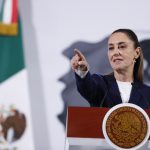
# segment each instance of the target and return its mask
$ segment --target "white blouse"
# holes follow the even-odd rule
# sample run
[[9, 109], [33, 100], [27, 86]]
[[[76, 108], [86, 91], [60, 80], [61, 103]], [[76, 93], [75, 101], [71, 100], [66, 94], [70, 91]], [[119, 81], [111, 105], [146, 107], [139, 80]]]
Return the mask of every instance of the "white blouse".
[[123, 103], [128, 103], [129, 101], [130, 96], [132, 87], [131, 82], [124, 82], [116, 80], [116, 81], [118, 85], [119, 90], [122, 100]]

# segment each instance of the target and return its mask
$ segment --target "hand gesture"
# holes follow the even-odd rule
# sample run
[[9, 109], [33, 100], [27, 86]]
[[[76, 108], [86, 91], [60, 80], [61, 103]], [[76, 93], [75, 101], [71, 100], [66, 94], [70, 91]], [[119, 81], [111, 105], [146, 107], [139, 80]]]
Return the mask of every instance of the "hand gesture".
[[87, 71], [89, 67], [89, 65], [86, 60], [86, 59], [82, 53], [77, 49], [73, 50], [75, 51], [75, 54], [71, 60], [71, 66], [74, 71], [79, 69], [79, 70], [83, 71]]

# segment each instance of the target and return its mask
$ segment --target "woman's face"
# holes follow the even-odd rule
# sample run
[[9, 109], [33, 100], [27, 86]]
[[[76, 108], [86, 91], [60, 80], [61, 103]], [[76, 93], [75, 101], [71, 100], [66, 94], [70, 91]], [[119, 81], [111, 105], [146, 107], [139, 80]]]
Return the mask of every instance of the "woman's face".
[[139, 48], [134, 49], [134, 42], [130, 39], [129, 38], [126, 34], [121, 32], [116, 32], [118, 33], [113, 33], [110, 37], [108, 41], [108, 55], [109, 61], [113, 70], [126, 70], [131, 69], [132, 72], [134, 65], [134, 58], [138, 58], [139, 54]]

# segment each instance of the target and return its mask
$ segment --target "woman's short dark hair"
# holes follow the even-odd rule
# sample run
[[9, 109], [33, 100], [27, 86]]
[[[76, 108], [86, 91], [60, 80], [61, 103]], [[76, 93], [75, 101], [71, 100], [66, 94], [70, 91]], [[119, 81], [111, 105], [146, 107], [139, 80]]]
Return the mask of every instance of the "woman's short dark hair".
[[[143, 54], [141, 49], [140, 54], [140, 55], [136, 60], [134, 67], [134, 73], [133, 71], [134, 76], [134, 80], [137, 80], [143, 83]], [[129, 38], [131, 40], [134, 42], [134, 47], [135, 49], [141, 46], [140, 45], [140, 44], [138, 40], [137, 36], [132, 30], [128, 29], [117, 29], [119, 30], [115, 30], [112, 34], [120, 32], [126, 34]]]

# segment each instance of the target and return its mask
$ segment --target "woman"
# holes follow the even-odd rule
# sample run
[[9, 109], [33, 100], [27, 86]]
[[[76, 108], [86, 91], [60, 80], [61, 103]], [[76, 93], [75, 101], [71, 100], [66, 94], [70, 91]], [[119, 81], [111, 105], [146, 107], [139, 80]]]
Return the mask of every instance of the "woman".
[[72, 58], [71, 63], [72, 68], [75, 72], [76, 81], [78, 90], [83, 97], [89, 102], [91, 106], [100, 107], [112, 107], [118, 104], [123, 103], [133, 103], [143, 108], [150, 108], [150, 87], [143, 84], [143, 56], [138, 39], [136, 35], [132, 30], [126, 29], [118, 29], [111, 34], [108, 41], [108, 58], [111, 66], [114, 72], [108, 75], [103, 75], [95, 74], [91, 75], [89, 71], [89, 66], [83, 54], [79, 50], [75, 50], [75, 56]]

